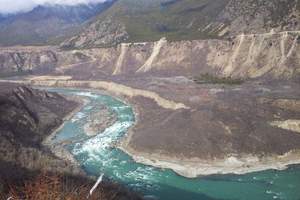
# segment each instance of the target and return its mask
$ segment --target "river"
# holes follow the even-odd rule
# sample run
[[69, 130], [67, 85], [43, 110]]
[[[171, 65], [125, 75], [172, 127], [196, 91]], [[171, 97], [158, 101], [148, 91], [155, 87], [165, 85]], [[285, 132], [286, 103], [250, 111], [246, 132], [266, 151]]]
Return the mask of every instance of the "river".
[[[118, 99], [109, 96], [77, 89], [46, 89], [66, 95], [73, 95], [82, 96], [90, 100], [79, 112], [75, 114], [71, 120], [65, 122], [63, 127], [52, 142], [57, 143], [65, 141], [72, 141], [72, 143], [65, 146], [74, 156], [89, 175], [99, 176], [100, 174], [104, 173], [106, 177], [141, 193], [150, 199], [169, 200], [272, 200], [276, 199], [289, 200], [300, 200], [300, 166], [291, 166], [287, 169], [282, 171], [270, 170], [242, 175], [215, 175], [190, 179], [179, 176], [170, 170], [164, 169], [160, 169], [136, 163], [132, 158], [120, 150], [112, 147], [114, 143], [120, 139], [134, 123], [134, 114], [131, 107]], [[103, 132], [93, 137], [87, 136], [84, 132], [83, 127], [91, 113], [96, 112], [101, 105], [105, 105], [113, 112], [117, 115], [117, 121]]]

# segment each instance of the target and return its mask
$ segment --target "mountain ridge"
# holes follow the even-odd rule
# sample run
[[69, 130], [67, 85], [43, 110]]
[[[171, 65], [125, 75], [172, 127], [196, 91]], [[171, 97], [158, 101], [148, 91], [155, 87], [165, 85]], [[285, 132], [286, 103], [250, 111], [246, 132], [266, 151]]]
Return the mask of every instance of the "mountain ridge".
[[244, 33], [246, 34], [270, 32], [273, 28], [276, 32], [287, 31], [300, 30], [300, 25], [298, 22], [300, 19], [300, 4], [298, 0], [285, 0], [277, 1], [255, 0], [241, 1], [243, 0], [227, 0], [223, 1], [217, 0], [212, 1], [204, 0], [188, 0], [184, 1], [178, 0], [156, 0], [151, 2], [144, 0], [119, 0], [107, 10], [96, 17], [86, 29], [82, 33], [64, 41], [61, 46], [64, 48], [89, 48], [113, 46], [123, 42], [143, 42], [156, 41], [165, 36], [170, 41], [209, 39], [221, 39]]
[[82, 4], [74, 6], [58, 5], [39, 5], [32, 10], [27, 12], [5, 15], [0, 16], [0, 45], [4, 46], [23, 45], [35, 45], [58, 44], [66, 38], [78, 33], [84, 28], [86, 22], [112, 5], [114, 0], [103, 3], [93, 4], [87, 4], [89, 5]]

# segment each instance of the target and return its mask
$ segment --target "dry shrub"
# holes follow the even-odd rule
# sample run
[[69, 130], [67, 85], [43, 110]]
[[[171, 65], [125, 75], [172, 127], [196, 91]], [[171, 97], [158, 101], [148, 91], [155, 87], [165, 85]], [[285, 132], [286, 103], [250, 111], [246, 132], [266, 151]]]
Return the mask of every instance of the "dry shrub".
[[107, 196], [103, 194], [103, 190], [101, 187], [101, 185], [96, 189], [91, 197], [87, 197], [92, 186], [91, 184], [78, 186], [78, 184], [73, 182], [73, 180], [59, 175], [50, 175], [43, 173], [38, 176], [32, 181], [25, 182], [23, 187], [10, 187], [9, 197], [11, 197], [11, 200], [81, 200], [85, 199], [94, 200], [107, 200]]

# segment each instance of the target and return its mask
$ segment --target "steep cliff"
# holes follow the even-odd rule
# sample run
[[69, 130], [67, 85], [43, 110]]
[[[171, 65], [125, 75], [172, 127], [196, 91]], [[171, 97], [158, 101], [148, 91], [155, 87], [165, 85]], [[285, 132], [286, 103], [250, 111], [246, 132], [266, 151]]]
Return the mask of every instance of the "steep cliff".
[[[245, 79], [252, 78], [278, 78], [289, 79], [299, 77], [299, 54], [300, 32], [295, 31], [289, 32], [273, 32], [261, 34], [250, 34], [246, 35], [242, 34], [225, 40], [201, 40], [187, 41], [169, 42], [164, 39], [156, 42], [140, 43], [123, 43], [116, 48], [100, 49], [92, 51], [88, 50], [82, 51], [87, 57], [94, 55], [98, 61], [96, 68], [108, 75], [140, 75], [147, 73], [170, 76], [173, 75], [183, 75], [188, 76], [207, 73], [219, 76], [231, 77], [237, 77]], [[69, 73], [75, 70], [69, 69]], [[76, 76], [76, 72], [71, 75]]]

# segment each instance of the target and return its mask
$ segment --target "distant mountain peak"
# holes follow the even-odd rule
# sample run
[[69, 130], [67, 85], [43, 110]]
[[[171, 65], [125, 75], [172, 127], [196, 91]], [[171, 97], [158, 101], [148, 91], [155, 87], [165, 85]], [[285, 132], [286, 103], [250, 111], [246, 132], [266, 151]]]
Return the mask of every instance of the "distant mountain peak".
[[64, 38], [69, 37], [79, 32], [86, 22], [111, 6], [115, 2], [112, 0], [101, 3], [78, 4], [74, 6], [57, 4], [49, 4], [39, 5], [32, 9], [31, 11], [6, 15], [0, 15], [0, 45], [8, 46], [15, 45], [31, 45], [54, 44], [59, 44]]

